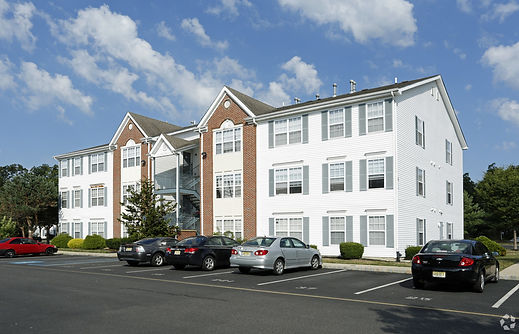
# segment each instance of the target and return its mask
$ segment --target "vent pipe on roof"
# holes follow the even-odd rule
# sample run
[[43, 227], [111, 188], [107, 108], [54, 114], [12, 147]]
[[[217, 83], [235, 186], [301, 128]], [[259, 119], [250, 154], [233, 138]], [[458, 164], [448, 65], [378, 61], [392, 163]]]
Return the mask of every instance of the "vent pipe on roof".
[[333, 97], [336, 97], [337, 93], [337, 83], [333, 83]]
[[354, 80], [350, 80], [350, 93], [352, 93], [356, 92], [356, 82]]
[[315, 96], [317, 101], [318, 100], [320, 99], [320, 95], [318, 92]]
[[394, 83], [397, 84], [398, 83], [398, 79], [396, 76], [394, 79]]
[[299, 99], [301, 98], [295, 97], [294, 98], [294, 103], [296, 104], [300, 103], [301, 100]]

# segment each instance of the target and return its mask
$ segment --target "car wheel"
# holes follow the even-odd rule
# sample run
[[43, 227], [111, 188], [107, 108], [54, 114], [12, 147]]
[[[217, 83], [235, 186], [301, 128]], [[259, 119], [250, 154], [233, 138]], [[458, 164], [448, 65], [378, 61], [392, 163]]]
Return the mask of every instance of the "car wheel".
[[5, 256], [9, 258], [13, 258], [15, 255], [15, 251], [13, 250], [7, 250], [5, 254]]
[[238, 268], [240, 272], [246, 274], [250, 272], [251, 268], [249, 267], [240, 267]]
[[137, 261], [129, 261], [131, 260], [127, 261], [128, 265], [131, 266], [136, 266], [140, 263]]
[[420, 280], [416, 278], [413, 278], [413, 284], [416, 289], [424, 289], [425, 285], [425, 282]]
[[173, 265], [175, 269], [180, 270], [184, 269], [185, 267], [185, 265], [179, 264], [175, 265]]
[[152, 257], [151, 261], [151, 265], [156, 267], [161, 266], [162, 266], [165, 262], [164, 256], [160, 253], [155, 253]]
[[211, 256], [207, 256], [203, 259], [202, 264], [202, 269], [206, 271], [210, 271], [214, 270], [215, 266], [215, 259]]
[[319, 267], [319, 257], [316, 255], [314, 255], [311, 260], [310, 265], [311, 263], [311, 269], [313, 270], [317, 270]]
[[479, 276], [477, 281], [475, 282], [474, 286], [474, 290], [477, 292], [483, 292], [485, 284], [485, 276], [483, 271], [480, 271], [478, 275]]
[[496, 283], [498, 282], [500, 277], [500, 273], [499, 266], [496, 266], [495, 272], [493, 277], [491, 281], [491, 282]]
[[45, 254], [48, 255], [53, 255], [55, 253], [53, 248], [49, 247], [45, 250]]
[[273, 273], [276, 275], [282, 275], [284, 271], [284, 264], [285, 266], [283, 259], [279, 258], [274, 262], [273, 269]]

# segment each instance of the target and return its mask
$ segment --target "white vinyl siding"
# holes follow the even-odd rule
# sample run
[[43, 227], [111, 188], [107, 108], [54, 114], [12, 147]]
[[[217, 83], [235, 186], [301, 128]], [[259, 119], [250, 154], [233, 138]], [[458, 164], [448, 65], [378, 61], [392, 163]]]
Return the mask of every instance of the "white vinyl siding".
[[243, 234], [243, 227], [242, 218], [230, 217], [217, 217], [215, 220], [216, 223], [214, 227], [214, 232], [223, 234], [226, 232], [232, 232], [234, 239], [242, 238]]
[[335, 245], [337, 245], [343, 242], [345, 242], [345, 217], [330, 217], [330, 244]]
[[385, 216], [368, 216], [369, 242], [369, 246], [385, 246], [386, 236]]
[[140, 151], [140, 146], [131, 146], [129, 147], [123, 147], [122, 150], [123, 168], [135, 167], [140, 165], [141, 152]]
[[384, 131], [384, 106], [383, 102], [377, 102], [375, 103], [370, 103], [366, 105], [367, 111], [367, 125], [368, 133]]
[[275, 236], [283, 237], [284, 236], [289, 236], [297, 238], [302, 240], [303, 234], [303, 218], [275, 218]]
[[228, 153], [233, 152], [237, 152], [241, 151], [242, 134], [242, 130], [240, 126], [240, 128], [229, 129], [217, 131], [215, 131], [215, 150], [216, 154]]

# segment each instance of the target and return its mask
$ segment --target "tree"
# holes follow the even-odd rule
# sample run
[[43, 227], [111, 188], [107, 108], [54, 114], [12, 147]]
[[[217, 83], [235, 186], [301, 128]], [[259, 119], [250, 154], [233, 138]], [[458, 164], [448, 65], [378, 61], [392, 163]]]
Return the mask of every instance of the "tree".
[[493, 164], [490, 165], [483, 178], [476, 186], [476, 192], [479, 202], [484, 210], [488, 214], [487, 219], [493, 227], [495, 231], [514, 231], [514, 249], [517, 249], [516, 238], [516, 231], [519, 226], [519, 166], [497, 167]]
[[16, 235], [17, 231], [16, 223], [10, 218], [7, 218], [5, 215], [0, 221], [0, 239], [6, 238], [8, 237], [12, 237]]
[[10, 164], [12, 165], [4, 166], [0, 166], [0, 188], [8, 181], [12, 179], [14, 177], [18, 175], [20, 175], [28, 171], [22, 165], [18, 164]]
[[464, 173], [463, 176], [463, 187], [464, 191], [467, 191], [470, 196], [473, 197], [474, 197], [476, 184], [470, 177], [469, 173]]
[[178, 226], [170, 226], [167, 216], [176, 211], [176, 205], [158, 196], [154, 191], [154, 184], [149, 180], [143, 179], [141, 183], [139, 192], [134, 189], [130, 190], [130, 196], [127, 198], [128, 204], [120, 203], [126, 207], [119, 220], [123, 224], [127, 227], [130, 238], [135, 238], [139, 239], [148, 237], [167, 236], [175, 236], [178, 232]]
[[476, 237], [486, 233], [485, 228], [486, 226], [484, 221], [485, 213], [479, 206], [478, 204], [474, 202], [472, 197], [467, 190], [464, 190], [464, 222], [465, 232], [466, 236], [471, 237]]

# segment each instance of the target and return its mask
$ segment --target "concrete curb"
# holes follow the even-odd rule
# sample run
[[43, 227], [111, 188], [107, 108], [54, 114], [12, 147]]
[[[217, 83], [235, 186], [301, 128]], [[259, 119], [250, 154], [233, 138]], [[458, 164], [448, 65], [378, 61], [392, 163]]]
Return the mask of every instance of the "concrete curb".
[[323, 263], [323, 268], [334, 269], [346, 269], [356, 271], [380, 272], [393, 273], [411, 274], [411, 268], [409, 267], [388, 266], [372, 265], [347, 264], [333, 263]]
[[58, 249], [58, 251], [56, 254], [58, 255], [63, 254], [61, 255], [80, 256], [87, 256], [102, 257], [106, 257], [117, 258], [117, 253], [104, 253], [84, 252], [64, 251]]
[[500, 279], [509, 280], [519, 280], [519, 264], [515, 264], [511, 266], [510, 266], [502, 271], [500, 274]]

